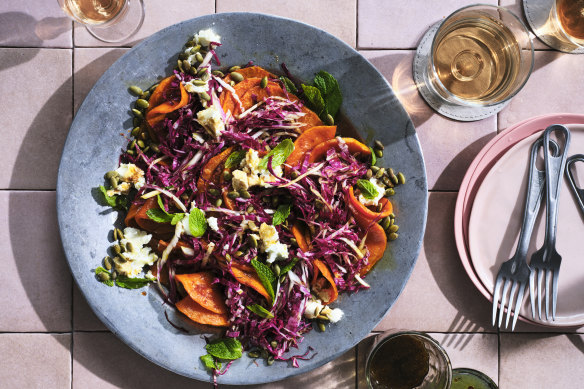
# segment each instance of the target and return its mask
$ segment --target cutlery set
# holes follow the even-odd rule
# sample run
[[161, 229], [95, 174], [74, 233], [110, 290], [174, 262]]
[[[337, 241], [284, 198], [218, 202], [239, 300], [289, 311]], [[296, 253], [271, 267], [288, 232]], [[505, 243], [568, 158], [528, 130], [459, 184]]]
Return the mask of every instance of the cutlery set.
[[[578, 154], [567, 158], [570, 141], [570, 131], [563, 125], [552, 125], [545, 130], [542, 137], [532, 144], [530, 155], [528, 181], [522, 224], [515, 254], [507, 261], [502, 264], [496, 278], [493, 294], [492, 324], [501, 327], [505, 311], [506, 311], [505, 328], [509, 326], [510, 318], [513, 317], [511, 329], [514, 330], [524, 298], [525, 291], [529, 286], [529, 293], [532, 317], [536, 317], [536, 304], [538, 317], [542, 321], [542, 303], [545, 308], [545, 320], [555, 320], [556, 314], [559, 272], [562, 258], [555, 248], [556, 240], [558, 205], [562, 179], [564, 172], [584, 215], [584, 190], [578, 187], [573, 174], [572, 167], [577, 162], [584, 162], [584, 155]], [[545, 236], [543, 245], [531, 255], [528, 262], [528, 248], [533, 237], [533, 230], [545, 192], [546, 217]], [[537, 166], [539, 153], [543, 151], [544, 170], [539, 170]], [[550, 138], [554, 133], [557, 142]]]

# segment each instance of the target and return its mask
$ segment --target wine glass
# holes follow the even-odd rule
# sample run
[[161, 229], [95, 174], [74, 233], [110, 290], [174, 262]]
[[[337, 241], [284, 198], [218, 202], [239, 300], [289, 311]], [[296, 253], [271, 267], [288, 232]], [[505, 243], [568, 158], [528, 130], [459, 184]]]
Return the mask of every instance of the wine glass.
[[536, 35], [546, 44], [554, 49], [569, 53], [580, 54], [584, 53], [584, 0], [523, 0], [523, 7], [530, 26]]
[[463, 121], [470, 121], [483, 119], [500, 111], [527, 81], [533, 68], [534, 60], [533, 48], [528, 29], [517, 16], [502, 7], [486, 5], [472, 5], [457, 10], [443, 21], [432, 27], [424, 36], [417, 50], [413, 66], [414, 79], [421, 94], [431, 107], [444, 116]]
[[139, 30], [143, 23], [145, 14], [144, 5], [142, 0], [57, 0], [60, 6], [70, 18], [84, 25], [90, 34], [102, 41], [110, 43], [123, 41], [131, 37]]

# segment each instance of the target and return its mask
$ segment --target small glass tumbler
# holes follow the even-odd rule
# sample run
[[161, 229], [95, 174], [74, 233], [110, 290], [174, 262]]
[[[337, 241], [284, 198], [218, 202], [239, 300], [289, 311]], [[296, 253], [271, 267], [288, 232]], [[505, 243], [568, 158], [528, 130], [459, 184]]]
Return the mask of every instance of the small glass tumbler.
[[419, 90], [430, 106], [446, 116], [461, 120], [478, 120], [492, 115], [499, 111], [526, 83], [532, 71], [534, 63], [533, 45], [527, 28], [517, 16], [502, 7], [480, 4], [465, 7], [456, 11], [430, 30], [424, 37], [418, 48], [414, 64], [414, 77]]
[[548, 28], [553, 35], [565, 44], [572, 45], [576, 48], [584, 48], [584, 0], [555, 0], [551, 8]]
[[131, 37], [139, 30], [143, 23], [145, 14], [143, 0], [57, 0], [60, 6], [63, 10], [71, 19], [84, 25], [89, 33], [99, 40], [110, 43], [119, 42], [123, 41]]
[[413, 331], [402, 331], [398, 332], [390, 331], [379, 335], [375, 339], [367, 359], [365, 372], [368, 387], [372, 389], [391, 388], [450, 389], [452, 374], [451, 364], [448, 356], [438, 342], [426, 334]]

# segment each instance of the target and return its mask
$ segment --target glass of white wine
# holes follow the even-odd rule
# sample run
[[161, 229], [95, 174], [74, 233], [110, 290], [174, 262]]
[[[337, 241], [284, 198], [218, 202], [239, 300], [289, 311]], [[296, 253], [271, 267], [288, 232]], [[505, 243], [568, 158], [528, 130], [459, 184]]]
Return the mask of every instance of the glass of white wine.
[[90, 34], [102, 41], [107, 42], [120, 42], [126, 40], [135, 34], [139, 30], [143, 23], [145, 14], [144, 5], [142, 0], [57, 0], [60, 6], [70, 18], [84, 25]]
[[518, 93], [527, 81], [532, 71], [534, 62], [533, 48], [528, 29], [519, 18], [505, 8], [487, 5], [472, 5], [458, 10], [436, 25], [427, 32], [418, 48], [414, 62], [414, 77], [419, 90], [429, 105], [445, 116], [459, 120], [467, 121], [483, 119], [494, 114], [502, 109], [514, 95]]
[[523, 7], [529, 23], [533, 31], [544, 43], [553, 48], [562, 51], [576, 54], [580, 54], [584, 53], [584, 0], [523, 0]]

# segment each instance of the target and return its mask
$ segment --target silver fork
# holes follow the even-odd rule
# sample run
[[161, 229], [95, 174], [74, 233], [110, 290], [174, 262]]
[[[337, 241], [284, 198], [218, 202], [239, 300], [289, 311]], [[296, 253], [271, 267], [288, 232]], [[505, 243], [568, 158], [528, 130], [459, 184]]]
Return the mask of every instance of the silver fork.
[[[537, 285], [538, 316], [541, 321], [542, 289], [545, 289], [545, 308], [546, 320], [549, 320], [550, 284], [551, 279], [552, 320], [555, 320], [556, 313], [559, 271], [562, 258], [555, 248], [558, 206], [559, 194], [566, 164], [566, 157], [570, 142], [570, 131], [563, 125], [552, 125], [545, 130], [543, 135], [546, 182], [546, 221], [545, 238], [542, 247], [532, 255], [530, 263], [533, 270], [530, 277], [530, 298], [532, 315], [535, 319], [535, 313], [536, 281]], [[563, 134], [564, 141], [563, 148], [557, 145], [550, 149], [551, 141], [550, 136], [554, 131]]]
[[[523, 300], [525, 290], [529, 282], [531, 270], [526, 260], [528, 249], [536, 219], [540, 206], [545, 184], [545, 172], [537, 169], [536, 162], [539, 148], [543, 146], [543, 139], [539, 139], [531, 146], [527, 190], [522, 224], [518, 244], [514, 255], [508, 260], [502, 264], [497, 276], [493, 293], [492, 324], [495, 325], [500, 292], [503, 287], [500, 304], [498, 326], [501, 327], [504, 310], [508, 310], [505, 325], [506, 329], [513, 313], [512, 331], [515, 326]], [[514, 298], [517, 291], [517, 298], [514, 306]], [[510, 287], [512, 291], [507, 298]]]

